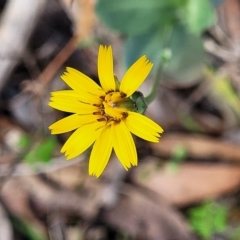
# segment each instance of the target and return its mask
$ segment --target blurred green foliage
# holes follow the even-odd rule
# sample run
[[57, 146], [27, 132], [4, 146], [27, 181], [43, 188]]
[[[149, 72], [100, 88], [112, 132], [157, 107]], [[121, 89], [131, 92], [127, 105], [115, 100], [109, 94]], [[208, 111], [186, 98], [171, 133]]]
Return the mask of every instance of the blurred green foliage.
[[186, 112], [180, 112], [179, 117], [179, 119], [182, 125], [183, 126], [188, 130], [194, 132], [204, 132], [204, 128], [199, 124], [198, 123], [192, 116], [190, 112], [184, 111]]
[[175, 173], [177, 170], [178, 172], [179, 167], [183, 161], [187, 158], [188, 154], [187, 149], [184, 145], [178, 144], [180, 145], [175, 146], [173, 149], [170, 160], [167, 166], [168, 170]]
[[42, 163], [46, 163], [50, 161], [52, 157], [57, 144], [56, 138], [52, 136], [49, 137], [45, 139], [38, 141], [31, 146], [31, 141], [32, 141], [30, 137], [25, 135], [25, 136], [22, 137], [19, 142], [19, 147], [23, 150], [29, 148], [29, 152], [28, 150], [24, 157], [24, 160], [26, 163], [33, 164], [41, 162]]
[[231, 234], [230, 235], [230, 240], [240, 240], [240, 226], [236, 227], [238, 228], [233, 229]]
[[228, 210], [225, 206], [218, 204], [215, 202], [207, 202], [202, 205], [197, 207], [195, 207], [191, 208], [188, 213], [189, 218], [189, 222], [192, 228], [198, 235], [204, 239], [209, 239], [214, 233], [221, 232], [225, 230], [227, 225], [227, 218]]
[[213, 14], [213, 10], [211, 4], [208, 0], [203, 0], [199, 1], [195, 0], [188, 0], [186, 5], [184, 6], [186, 7], [185, 14], [186, 20], [186, 24], [190, 32], [191, 32], [198, 35], [202, 33], [206, 28], [210, 27], [214, 23], [216, 18], [215, 14]]
[[30, 144], [30, 140], [29, 136], [25, 135], [23, 135], [19, 140], [18, 145], [21, 150], [22, 148], [22, 150], [27, 148]]
[[204, 75], [205, 79], [207, 79], [210, 86], [209, 93], [212, 102], [215, 102], [219, 107], [222, 111], [221, 112], [228, 117], [231, 115], [231, 111], [233, 111], [236, 116], [240, 119], [240, 111], [239, 113], [240, 105], [240, 99], [239, 95], [237, 91], [232, 84], [230, 79], [220, 73], [208, 68], [205, 68]]
[[14, 228], [26, 238], [23, 239], [30, 240], [46, 240], [46, 238], [43, 233], [38, 230], [37, 229], [33, 227], [31, 223], [24, 220], [18, 217], [11, 217], [11, 220]]
[[124, 46], [125, 67], [126, 68], [142, 55], [146, 54], [157, 67], [161, 60], [161, 55], [165, 48], [169, 48], [173, 56], [165, 70], [165, 75], [179, 84], [183, 84], [195, 82], [200, 75], [204, 62], [204, 57], [203, 42], [201, 35], [206, 29], [213, 25], [216, 19], [216, 15], [211, 0], [167, 0], [150, 0], [146, 1], [132, 0], [111, 1], [107, 0], [99, 0], [96, 8], [99, 18], [109, 27], [125, 35], [126, 39]]

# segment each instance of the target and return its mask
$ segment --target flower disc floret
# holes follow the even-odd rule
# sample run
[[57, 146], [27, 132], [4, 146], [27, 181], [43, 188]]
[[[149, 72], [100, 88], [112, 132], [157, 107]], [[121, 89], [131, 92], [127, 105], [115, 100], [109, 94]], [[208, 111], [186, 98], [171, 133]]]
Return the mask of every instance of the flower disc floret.
[[123, 119], [127, 117], [127, 109], [119, 107], [119, 102], [123, 99], [125, 95], [120, 93], [121, 92], [109, 92], [111, 93], [107, 93], [101, 105], [101, 111], [100, 111], [102, 116], [105, 117], [106, 121], [106, 123], [114, 122], [117, 123]]

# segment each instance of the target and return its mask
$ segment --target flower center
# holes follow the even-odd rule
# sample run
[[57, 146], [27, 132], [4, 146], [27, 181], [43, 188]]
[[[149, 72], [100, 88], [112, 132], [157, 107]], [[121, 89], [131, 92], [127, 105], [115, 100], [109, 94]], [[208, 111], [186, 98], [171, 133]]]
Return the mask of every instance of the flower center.
[[94, 114], [100, 115], [103, 117], [98, 120], [101, 121], [105, 121], [110, 124], [119, 122], [123, 119], [127, 117], [128, 115], [127, 110], [128, 112], [128, 104], [127, 104], [129, 100], [124, 96], [127, 96], [123, 93], [117, 92], [109, 92], [103, 97], [100, 98], [103, 100], [101, 105], [99, 105], [100, 111]]
[[103, 103], [105, 114], [109, 116], [114, 118], [115, 119], [121, 119], [122, 117], [122, 113], [127, 111], [127, 109], [121, 106], [119, 103], [121, 103], [121, 100], [123, 100], [125, 96], [119, 92], [111, 92], [106, 95], [104, 100]]

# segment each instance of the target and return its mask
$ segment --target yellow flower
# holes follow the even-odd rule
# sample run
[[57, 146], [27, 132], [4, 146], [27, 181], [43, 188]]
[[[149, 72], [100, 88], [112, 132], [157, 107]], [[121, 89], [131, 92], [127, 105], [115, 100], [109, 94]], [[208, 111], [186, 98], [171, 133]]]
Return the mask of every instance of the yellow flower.
[[67, 67], [67, 71], [61, 77], [66, 84], [70, 86], [71, 90], [64, 90], [50, 93], [52, 94], [49, 105], [53, 108], [73, 114], [58, 121], [50, 126], [49, 128], [53, 134], [59, 134], [75, 130], [63, 146], [61, 150], [65, 155], [68, 160], [77, 156], [83, 152], [94, 143], [90, 158], [89, 167], [89, 174], [98, 177], [101, 175], [108, 162], [113, 148], [121, 163], [126, 170], [132, 166], [136, 166], [138, 162], [136, 148], [131, 133], [139, 137], [152, 142], [158, 142], [163, 129], [157, 124], [148, 118], [135, 111], [137, 107], [135, 102], [130, 99], [132, 95], [147, 77], [153, 66], [153, 65], [144, 55], [132, 65], [125, 74], [120, 84], [114, 75], [113, 68], [113, 59], [111, 46], [107, 47], [101, 45], [99, 49], [98, 62], [98, 75], [101, 83], [101, 87], [88, 77], [82, 73], [72, 68]]

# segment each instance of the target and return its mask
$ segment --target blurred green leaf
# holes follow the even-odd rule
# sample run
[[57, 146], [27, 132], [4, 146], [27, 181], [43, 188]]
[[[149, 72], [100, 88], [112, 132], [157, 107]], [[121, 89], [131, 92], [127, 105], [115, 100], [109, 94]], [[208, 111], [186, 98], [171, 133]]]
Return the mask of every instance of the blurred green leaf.
[[[186, 32], [185, 26], [178, 25], [174, 27], [170, 25], [164, 29], [153, 29], [146, 33], [141, 35], [129, 37], [124, 45], [126, 69], [128, 67], [139, 57], [146, 54], [151, 61], [156, 65], [159, 64], [164, 47], [168, 47], [171, 51], [172, 57], [167, 66], [164, 70], [165, 75], [171, 80], [175, 81], [179, 85], [192, 84], [196, 82], [201, 75], [202, 70], [203, 66], [204, 56], [204, 51], [202, 42], [201, 38], [194, 35]], [[171, 40], [168, 41], [165, 39], [167, 34]], [[167, 42], [169, 46], [165, 46]]]
[[180, 144], [174, 147], [172, 152], [171, 157], [167, 165], [167, 169], [171, 172], [172, 172], [176, 173], [178, 170], [181, 164], [186, 158], [188, 156], [188, 152], [186, 147], [183, 145]]
[[99, 0], [96, 7], [96, 11], [100, 19], [108, 26], [114, 29], [130, 36], [141, 34], [148, 31], [154, 27], [157, 28], [163, 28], [165, 24], [172, 21], [178, 17], [178, 9], [185, 4], [186, 0], [150, 0], [146, 1], [132, 0], [111, 1], [107, 0]]
[[211, 0], [211, 2], [214, 6], [218, 6], [220, 4], [224, 2], [224, 0]]
[[239, 238], [240, 234], [240, 226], [238, 226], [234, 229], [233, 229], [230, 235], [230, 238], [228, 239], [233, 240], [240, 240], [240, 236]]
[[194, 231], [200, 236], [206, 239], [210, 238], [215, 232], [219, 232], [224, 231], [227, 225], [227, 218], [228, 210], [226, 207], [221, 205], [214, 202], [209, 202], [197, 207], [191, 208], [188, 213], [189, 217], [189, 222]]
[[213, 24], [216, 18], [213, 6], [210, 0], [171, 0], [167, 1], [161, 0], [151, 0], [147, 1], [131, 0], [112, 1], [106, 0], [99, 0], [96, 7], [99, 18], [108, 26], [115, 30], [128, 35], [126, 41], [124, 48], [125, 54], [125, 67], [128, 67], [142, 55], [146, 54], [153, 63], [158, 66], [164, 49], [168, 48], [171, 52], [172, 56], [164, 72], [168, 79], [173, 81], [179, 85], [187, 85], [196, 83], [201, 75], [203, 65], [204, 55], [203, 43], [200, 34], [207, 28]]
[[50, 161], [52, 157], [54, 151], [57, 144], [56, 139], [53, 137], [49, 137], [49, 138], [44, 140], [44, 141], [37, 143], [37, 145], [33, 147], [33, 148], [24, 158], [25, 162], [31, 164], [35, 163], [40, 162], [46, 163]]
[[124, 55], [125, 59], [124, 59], [126, 69], [136, 61], [140, 56], [145, 55], [155, 64], [158, 64], [161, 58], [161, 56], [163, 49], [163, 37], [164, 33], [163, 29], [158, 29], [154, 28], [145, 33], [141, 35], [129, 37], [126, 41], [124, 45]]
[[203, 67], [204, 59], [204, 54], [203, 43], [201, 38], [187, 32], [183, 26], [179, 25], [174, 28], [171, 39], [170, 46], [172, 53], [172, 58], [168, 64], [165, 70], [166, 75], [180, 84], [191, 84], [196, 82], [201, 75]]
[[29, 136], [25, 135], [21, 136], [19, 141], [18, 144], [18, 145], [20, 149], [24, 149], [29, 146], [30, 142], [30, 140]]
[[176, 162], [181, 162], [186, 158], [188, 154], [187, 149], [184, 145], [178, 144], [180, 145], [178, 145], [173, 148], [172, 155], [172, 160]]
[[200, 124], [193, 118], [189, 112], [181, 112], [179, 115], [179, 119], [181, 123], [183, 126], [184, 127], [188, 130], [194, 132], [204, 132], [204, 130]]
[[[240, 111], [239, 113], [240, 105], [240, 98], [237, 91], [233, 86], [230, 79], [220, 73], [214, 71], [208, 68], [205, 68], [204, 74], [205, 78], [209, 81], [211, 89], [212, 90], [208, 92], [212, 100], [214, 100], [218, 102], [222, 109], [222, 110], [226, 112], [227, 113], [224, 114], [229, 115], [229, 110], [233, 110], [234, 114], [236, 114], [240, 119]], [[227, 111], [224, 110], [226, 109]]]
[[202, 1], [196, 0], [188, 0], [186, 6], [186, 12], [185, 12], [183, 17], [185, 20], [187, 24], [189, 30], [193, 33], [199, 35], [206, 29], [213, 25], [216, 20], [216, 15], [213, 7], [210, 1], [208, 0], [200, 0]]
[[34, 240], [46, 240], [46, 237], [45, 237], [43, 232], [41, 232], [32, 226], [31, 223], [24, 220], [20, 218], [16, 217], [12, 217], [12, 222], [15, 229], [16, 229], [26, 237], [23, 239]]

